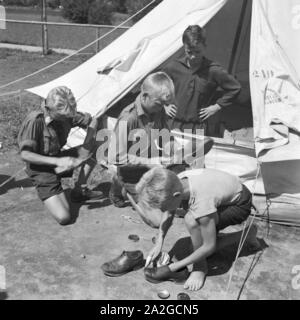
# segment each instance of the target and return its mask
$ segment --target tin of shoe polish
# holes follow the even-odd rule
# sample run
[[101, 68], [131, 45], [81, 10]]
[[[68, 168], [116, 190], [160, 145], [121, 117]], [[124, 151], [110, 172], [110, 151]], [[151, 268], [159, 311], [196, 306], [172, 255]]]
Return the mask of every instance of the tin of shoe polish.
[[170, 296], [170, 292], [169, 294], [168, 290], [164, 289], [164, 290], [159, 291], [157, 294], [159, 298], [164, 299], [168, 299]]
[[182, 292], [177, 295], [177, 300], [191, 300], [189, 295], [185, 293]]
[[134, 241], [134, 242], [138, 242], [140, 240], [139, 236], [134, 234], [130, 234], [128, 237], [128, 239]]

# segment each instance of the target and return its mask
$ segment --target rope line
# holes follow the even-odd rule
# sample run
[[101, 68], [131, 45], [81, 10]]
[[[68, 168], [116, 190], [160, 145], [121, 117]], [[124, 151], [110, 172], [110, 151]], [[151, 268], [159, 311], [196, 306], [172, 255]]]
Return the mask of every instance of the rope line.
[[5, 97], [3, 96], [8, 96], [18, 94], [23, 90], [15, 90], [17, 91], [12, 91], [0, 94], [0, 98]]
[[[258, 263], [262, 256], [266, 248], [263, 248], [261, 252], [255, 254], [253, 258], [247, 273], [240, 290], [238, 296], [237, 295], [237, 300], [239, 300], [246, 284], [246, 283], [254, 269]], [[270, 232], [270, 227], [269, 208], [271, 204], [271, 203], [267, 198], [266, 201], [266, 207], [262, 215], [263, 218], [266, 214], [267, 215], [267, 219], [266, 222], [267, 226], [265, 238], [266, 237], [268, 240]], [[255, 211], [258, 213], [260, 212], [254, 207]]]
[[[245, 233], [245, 231], [247, 227], [247, 223], [245, 221], [243, 228], [242, 233], [238, 247], [238, 249], [231, 269], [229, 278], [227, 286], [225, 293], [225, 301], [227, 298], [231, 283], [232, 283], [233, 274], [235, 269], [236, 263], [240, 254], [244, 244], [246, 240], [250, 230], [254, 222], [254, 220], [258, 212], [258, 211], [255, 210], [255, 212], [251, 219], [250, 223], [249, 223], [247, 232], [246, 233], [245, 237], [243, 237]], [[258, 161], [258, 166], [256, 176], [254, 183], [252, 195], [252, 198], [255, 192], [257, 180], [260, 173], [260, 165]]]

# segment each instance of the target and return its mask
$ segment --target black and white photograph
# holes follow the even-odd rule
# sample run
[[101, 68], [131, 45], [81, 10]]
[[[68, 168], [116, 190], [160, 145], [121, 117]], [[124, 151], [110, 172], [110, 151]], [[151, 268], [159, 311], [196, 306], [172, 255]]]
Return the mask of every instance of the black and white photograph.
[[114, 318], [150, 315], [201, 316], [202, 300], [300, 300], [300, 0], [0, 0], [0, 300], [21, 300], [98, 301], [96, 315]]

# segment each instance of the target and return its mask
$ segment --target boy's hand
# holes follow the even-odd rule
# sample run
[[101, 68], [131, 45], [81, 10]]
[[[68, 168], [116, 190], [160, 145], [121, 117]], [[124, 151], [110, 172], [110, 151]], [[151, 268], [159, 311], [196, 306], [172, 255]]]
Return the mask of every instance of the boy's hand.
[[94, 116], [92, 119], [92, 120], [89, 126], [90, 127], [96, 130], [98, 130], [99, 122], [99, 118], [98, 118]]
[[165, 105], [164, 108], [166, 113], [169, 117], [173, 119], [176, 115], [177, 111], [177, 107], [173, 104], [169, 104], [171, 105]]
[[147, 257], [145, 267], [149, 266], [151, 263], [151, 262], [155, 261], [156, 257], [157, 259], [158, 257], [161, 252], [161, 245], [159, 244], [160, 245], [156, 245], [152, 248]]
[[222, 108], [217, 104], [213, 105], [212, 105], [206, 108], [201, 109], [198, 114], [200, 119], [203, 121], [208, 119], [208, 118], [212, 116], [220, 110]]
[[62, 157], [57, 159], [57, 164], [56, 162], [57, 169], [54, 171], [58, 172], [67, 171], [72, 169], [80, 165], [81, 163], [82, 162], [78, 159], [71, 157]]

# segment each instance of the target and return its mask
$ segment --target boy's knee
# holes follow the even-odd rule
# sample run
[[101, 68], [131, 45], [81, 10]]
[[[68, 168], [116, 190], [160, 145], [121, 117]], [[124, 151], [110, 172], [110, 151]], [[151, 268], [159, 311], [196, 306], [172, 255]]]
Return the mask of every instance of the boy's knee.
[[70, 213], [65, 210], [63, 210], [60, 212], [52, 213], [53, 216], [58, 223], [63, 226], [66, 225], [70, 224], [71, 220], [71, 216]]
[[55, 217], [55, 220], [62, 226], [64, 226], [70, 224], [71, 220], [72, 219], [68, 216], [69, 217], [65, 216], [63, 217]]

